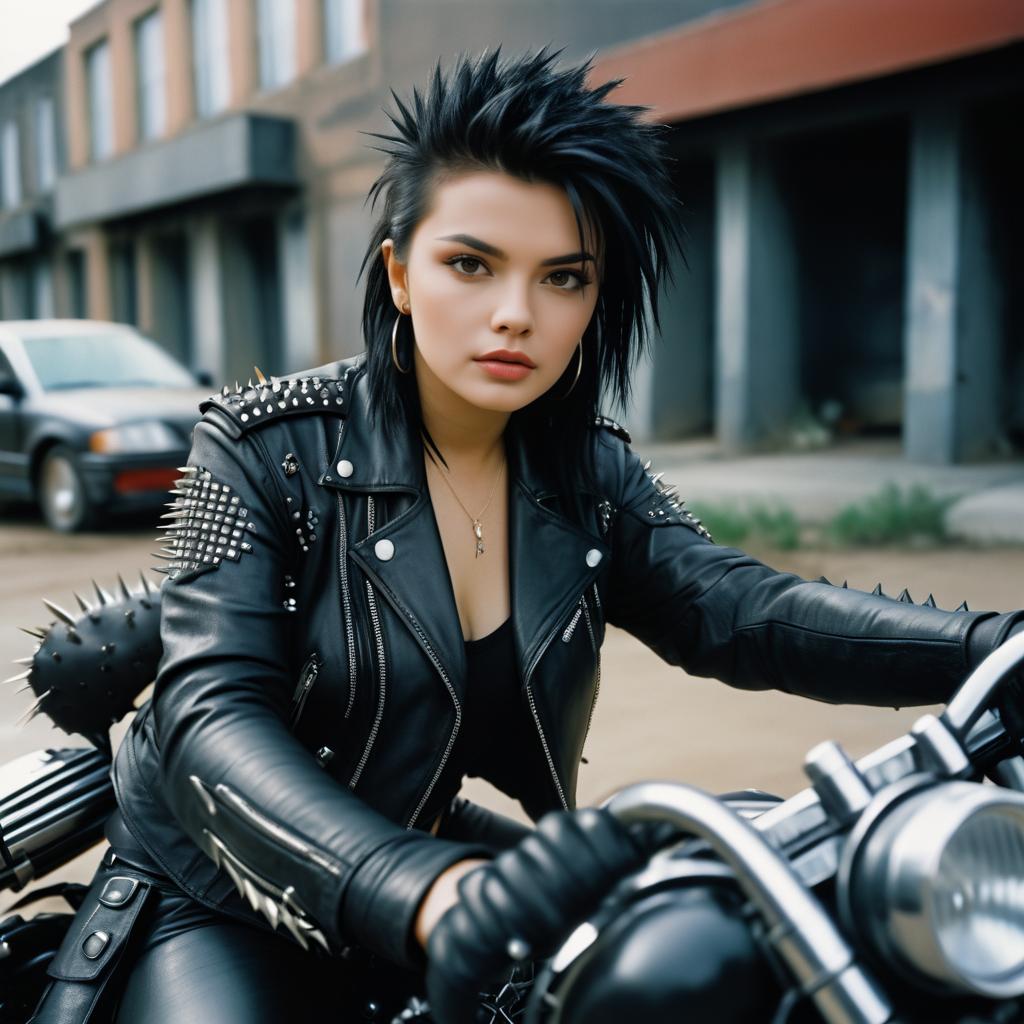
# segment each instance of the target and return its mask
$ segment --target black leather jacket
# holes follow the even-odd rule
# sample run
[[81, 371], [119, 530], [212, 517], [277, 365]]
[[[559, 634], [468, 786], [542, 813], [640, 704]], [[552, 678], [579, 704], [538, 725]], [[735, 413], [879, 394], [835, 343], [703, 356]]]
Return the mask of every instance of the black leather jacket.
[[[419, 440], [389, 438], [369, 420], [364, 365], [352, 360], [207, 400], [169, 525], [162, 626], [164, 653], [152, 703], [139, 714], [116, 759], [114, 777], [121, 810], [131, 832], [185, 891], [229, 913], [268, 921], [333, 951], [356, 942], [399, 962], [411, 962], [410, 929], [417, 906], [435, 876], [455, 861], [487, 849], [426, 834], [443, 809], [434, 788], [459, 731], [465, 684], [464, 643], [427, 488]], [[775, 688], [828, 701], [900, 706], [941, 701], [993, 644], [1007, 617], [918, 606], [777, 572], [740, 551], [718, 546], [647, 472], [616, 425], [599, 420], [591, 434], [599, 490], [581, 527], [561, 514], [557, 490], [514, 443], [509, 442], [511, 610], [522, 695], [540, 741], [494, 781], [519, 798], [531, 817], [573, 804], [578, 768], [599, 683], [601, 646], [607, 622], [626, 628], [673, 665], [747, 689]]]

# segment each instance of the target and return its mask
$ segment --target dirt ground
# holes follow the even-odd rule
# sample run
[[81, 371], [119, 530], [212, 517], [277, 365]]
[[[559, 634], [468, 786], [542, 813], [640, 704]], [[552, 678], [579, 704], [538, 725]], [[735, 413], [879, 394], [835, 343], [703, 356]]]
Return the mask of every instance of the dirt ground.
[[[737, 691], [714, 681], [696, 679], [666, 665], [627, 634], [610, 628], [603, 651], [602, 688], [580, 778], [580, 804], [596, 802], [629, 782], [655, 778], [684, 781], [716, 792], [754, 787], [788, 796], [804, 786], [801, 765], [806, 751], [824, 739], [838, 740], [856, 757], [907, 730], [923, 709], [894, 710], [828, 705], [781, 694]], [[906, 586], [918, 602], [932, 592], [940, 607], [953, 608], [966, 599], [972, 609], [1009, 610], [1024, 607], [1024, 549], [946, 549], [925, 551], [753, 552], [773, 566], [813, 579], [822, 574], [834, 582], [869, 590], [880, 581], [886, 593], [896, 595]], [[70, 605], [72, 589], [84, 588], [93, 574], [109, 587], [114, 568], [148, 564], [149, 541], [135, 534], [56, 541], [30, 527], [0, 532], [0, 656], [15, 658], [29, 652], [29, 641], [13, 627], [42, 619], [38, 599], [43, 594]], [[56, 734], [38, 722], [16, 734], [11, 727], [23, 705], [10, 697], [10, 686], [0, 692], [4, 761], [30, 749], [54, 743]], [[465, 795], [520, 818], [518, 807], [483, 783], [471, 779]], [[80, 857], [60, 877], [88, 880], [100, 853], [98, 848]], [[58, 543], [64, 546], [56, 558], [40, 558]], [[7, 893], [0, 901], [0, 912], [16, 898]]]

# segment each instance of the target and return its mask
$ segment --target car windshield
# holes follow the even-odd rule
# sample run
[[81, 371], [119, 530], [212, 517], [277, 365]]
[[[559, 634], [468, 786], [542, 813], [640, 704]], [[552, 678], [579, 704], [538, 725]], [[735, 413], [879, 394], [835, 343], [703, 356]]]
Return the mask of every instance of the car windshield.
[[196, 381], [190, 373], [154, 343], [140, 336], [125, 332], [112, 332], [103, 334], [56, 335], [24, 338], [24, 348], [42, 386], [46, 391], [86, 388], [130, 386], [147, 387], [196, 387]]

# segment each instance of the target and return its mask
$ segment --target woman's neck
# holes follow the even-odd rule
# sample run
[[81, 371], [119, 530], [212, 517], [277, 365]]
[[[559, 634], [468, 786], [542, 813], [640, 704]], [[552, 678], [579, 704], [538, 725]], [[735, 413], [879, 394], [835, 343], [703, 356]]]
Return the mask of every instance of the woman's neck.
[[510, 416], [507, 412], [482, 409], [467, 402], [448, 388], [417, 359], [416, 369], [422, 420], [426, 430], [451, 468], [454, 462], [469, 472], [493, 465], [496, 458], [503, 457], [502, 438]]

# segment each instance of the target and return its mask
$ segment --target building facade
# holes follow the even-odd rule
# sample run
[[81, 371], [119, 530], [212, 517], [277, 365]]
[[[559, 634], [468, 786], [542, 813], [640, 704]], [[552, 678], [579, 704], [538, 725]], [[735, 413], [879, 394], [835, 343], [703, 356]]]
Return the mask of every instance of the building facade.
[[247, 378], [256, 363], [267, 374], [287, 371], [360, 351], [360, 286], [357, 278], [371, 220], [365, 196], [383, 163], [362, 132], [382, 130], [391, 87], [400, 92], [426, 80], [435, 62], [500, 44], [510, 53], [564, 40], [568, 59], [702, 15], [716, 6], [713, 0], [650, 0], [631, 9], [610, 0], [570, 0], [553, 6], [544, 0], [474, 2], [443, 0], [106, 0], [73, 23], [66, 52], [68, 172], [56, 187], [55, 222], [73, 250], [83, 255], [87, 315], [136, 323], [187, 363], [220, 379]]
[[688, 275], [666, 300], [665, 334], [630, 419], [638, 433], [655, 438], [710, 432], [730, 451], [786, 444], [808, 416], [849, 432], [899, 434], [909, 459], [943, 463], [1024, 451], [1024, 209], [1018, 189], [1024, 178], [1024, 6], [1005, 0], [777, 0], [746, 5], [601, 55], [596, 76], [627, 78], [618, 98], [651, 106], [653, 119], [669, 124], [690, 246]]
[[[364, 199], [383, 162], [364, 133], [387, 130], [381, 107], [427, 79], [436, 61], [498, 45], [511, 54], [553, 43], [571, 61], [598, 52], [593, 81], [624, 77], [615, 100], [646, 105], [669, 132], [689, 254], [664, 302], [663, 330], [625, 418], [637, 437], [658, 440], [713, 434], [728, 451], [790, 444], [800, 422], [825, 422], [838, 432], [900, 435], [908, 456], [942, 463], [1024, 448], [1024, 310], [1021, 303], [1022, 142], [1024, 6], [1009, 0], [642, 0], [106, 0], [72, 23], [67, 46], [0, 87], [0, 316], [74, 315], [133, 322], [192, 367], [223, 381], [297, 369], [361, 350], [359, 269], [372, 217]], [[52, 120], [56, 139], [48, 148], [40, 132]]]
[[58, 304], [67, 309], [73, 306], [75, 296], [71, 294], [66, 253], [52, 223], [53, 191], [65, 164], [63, 127], [63, 52], [56, 51], [0, 85], [0, 319], [53, 316]]

